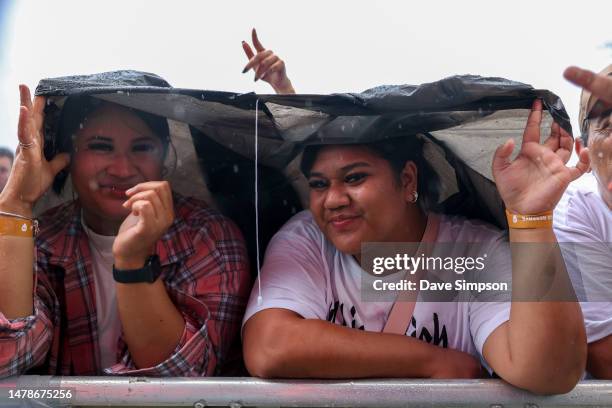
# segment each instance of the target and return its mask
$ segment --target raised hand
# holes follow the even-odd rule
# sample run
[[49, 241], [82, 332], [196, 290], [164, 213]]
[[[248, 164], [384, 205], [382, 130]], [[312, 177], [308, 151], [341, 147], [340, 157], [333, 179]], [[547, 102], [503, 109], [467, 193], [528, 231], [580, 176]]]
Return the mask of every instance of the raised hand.
[[142, 267], [149, 255], [153, 255], [155, 244], [167, 230], [174, 220], [173, 200], [170, 185], [167, 181], [149, 181], [137, 185], [126, 191], [128, 199], [123, 205], [131, 211], [121, 225], [113, 246], [113, 253], [116, 267], [120, 269], [136, 269]]
[[61, 153], [57, 155], [50, 161], [46, 160], [43, 153], [44, 143], [44, 137], [43, 130], [45, 99], [41, 97], [37, 97], [32, 101], [29, 89], [24, 85], [20, 85], [20, 109], [18, 127], [18, 135], [19, 143], [12, 171], [6, 186], [1, 195], [2, 206], [8, 211], [12, 210], [26, 216], [31, 216], [32, 207], [35, 203], [51, 185], [56, 174], [62, 169], [68, 165], [70, 158], [67, 153]]
[[579, 161], [575, 167], [569, 168], [565, 166], [571, 152], [571, 137], [566, 132], [562, 131], [557, 123], [553, 123], [550, 136], [544, 143], [540, 145], [540, 125], [542, 117], [542, 104], [541, 100], [535, 100], [525, 128], [520, 153], [513, 161], [509, 160], [514, 147], [514, 140], [510, 139], [496, 150], [493, 160], [493, 173], [499, 193], [509, 211], [520, 214], [538, 214], [553, 210], [570, 182], [581, 176], [589, 167], [589, 159], [587, 149], [580, 151]]
[[255, 29], [252, 30], [252, 42], [257, 54], [255, 54], [248, 42], [242, 41], [242, 47], [249, 61], [242, 71], [244, 74], [252, 68], [255, 72], [255, 81], [261, 79], [270, 84], [277, 94], [294, 94], [295, 91], [287, 75], [284, 61], [282, 60], [270, 50], [266, 50], [259, 40]]
[[612, 107], [612, 76], [608, 75], [596, 74], [591, 71], [572, 66], [567, 68], [564, 72], [564, 77], [571, 82], [583, 88], [591, 93], [606, 104], [608, 108]]

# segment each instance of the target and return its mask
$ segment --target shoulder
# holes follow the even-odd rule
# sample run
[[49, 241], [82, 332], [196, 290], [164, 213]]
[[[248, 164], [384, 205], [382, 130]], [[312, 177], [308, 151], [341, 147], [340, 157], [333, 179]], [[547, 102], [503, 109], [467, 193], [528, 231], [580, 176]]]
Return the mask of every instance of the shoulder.
[[217, 210], [211, 207], [204, 201], [190, 197], [185, 197], [174, 192], [173, 196], [174, 200], [175, 222], [173, 226], [180, 231], [184, 231], [190, 234], [207, 235], [210, 239], [217, 240], [233, 239], [243, 241], [242, 233], [232, 220], [222, 214]]
[[318, 226], [309, 210], [303, 210], [292, 217], [280, 228], [272, 238], [268, 248], [274, 248], [285, 244], [291, 247], [297, 248], [299, 246], [303, 248], [308, 247], [319, 250], [320, 248], [332, 245], [326, 239], [324, 235]]
[[158, 250], [162, 259], [166, 258], [171, 261], [183, 258], [189, 265], [199, 265], [197, 269], [208, 270], [212, 268], [216, 270], [248, 272], [248, 257], [245, 243], [241, 231], [231, 220], [209, 206], [203, 201], [189, 197], [173, 194], [174, 201], [175, 221], [161, 239], [162, 246]]
[[313, 218], [312, 213], [308, 210], [304, 210], [299, 212], [292, 217], [283, 225], [279, 231], [279, 233], [293, 234], [297, 235], [319, 237], [324, 236]]

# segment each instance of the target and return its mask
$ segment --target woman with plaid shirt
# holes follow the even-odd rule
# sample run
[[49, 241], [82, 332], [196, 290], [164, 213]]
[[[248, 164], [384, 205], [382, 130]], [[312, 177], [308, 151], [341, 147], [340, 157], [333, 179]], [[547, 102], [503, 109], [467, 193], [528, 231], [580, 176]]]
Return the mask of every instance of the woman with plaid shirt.
[[[238, 332], [249, 289], [248, 261], [242, 235], [233, 223], [201, 202], [174, 194], [167, 181], [162, 181], [162, 169], [169, 142], [167, 122], [161, 118], [106, 102], [96, 104], [90, 99], [73, 102], [73, 117], [67, 113], [70, 98], [66, 103], [62, 128], [64, 151], [48, 162], [43, 155], [44, 98], [36, 97], [32, 103], [28, 87], [20, 86], [21, 102], [18, 131], [19, 145], [12, 175], [0, 197], [0, 251], [12, 256], [0, 264], [0, 377], [21, 374], [34, 367], [39, 371], [59, 375], [86, 375], [111, 374], [169, 376], [197, 376], [218, 374], [223, 367]], [[36, 260], [32, 256], [34, 250], [32, 210], [35, 203], [50, 186], [59, 187], [56, 175], [68, 166], [78, 199], [48, 211], [40, 217], [40, 232], [36, 238]]]

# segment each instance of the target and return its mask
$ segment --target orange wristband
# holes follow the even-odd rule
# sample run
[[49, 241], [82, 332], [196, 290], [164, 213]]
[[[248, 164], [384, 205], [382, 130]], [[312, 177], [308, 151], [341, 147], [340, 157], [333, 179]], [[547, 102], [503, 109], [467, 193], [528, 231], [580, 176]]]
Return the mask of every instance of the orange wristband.
[[532, 215], [515, 214], [510, 212], [506, 209], [507, 220], [509, 228], [520, 229], [552, 228], [553, 222], [553, 212], [551, 211], [546, 212], [538, 214]]
[[4, 216], [0, 215], [0, 236], [6, 236], [27, 237], [32, 238], [34, 235], [34, 223], [30, 220], [23, 219]]

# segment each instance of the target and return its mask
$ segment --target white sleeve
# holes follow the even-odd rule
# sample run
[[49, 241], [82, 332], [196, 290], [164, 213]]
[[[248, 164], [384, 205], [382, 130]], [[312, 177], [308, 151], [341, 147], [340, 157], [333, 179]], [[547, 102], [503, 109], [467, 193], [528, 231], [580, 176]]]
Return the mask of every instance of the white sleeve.
[[469, 311], [469, 318], [470, 330], [474, 344], [482, 357], [484, 344], [491, 333], [498, 327], [510, 319], [512, 266], [511, 261], [510, 247], [504, 234], [500, 233], [497, 237], [491, 244], [486, 251], [488, 257], [485, 264], [486, 268], [482, 271], [486, 276], [478, 280], [482, 282], [505, 282], [509, 284], [507, 292], [490, 293], [483, 296], [473, 296], [470, 302]]
[[587, 334], [587, 339], [589, 343], [596, 341], [612, 334], [612, 303], [608, 301], [612, 296], [612, 274], [610, 270], [612, 263], [612, 243], [606, 241], [602, 230], [606, 224], [606, 217], [611, 217], [610, 213], [603, 211], [599, 211], [599, 207], [593, 202], [589, 206], [589, 200], [600, 199], [593, 193], [574, 195], [568, 203], [567, 212], [559, 217], [555, 214], [555, 232], [560, 243], [565, 262], [580, 300]]
[[325, 320], [328, 308], [326, 302], [326, 289], [328, 284], [327, 269], [324, 264], [321, 246], [317, 241], [317, 237], [308, 235], [305, 227], [300, 229], [299, 233], [294, 230], [282, 230], [275, 235], [269, 243], [260, 277], [262, 302], [258, 305], [259, 286], [256, 280], [251, 294], [243, 321], [243, 325], [251, 317], [260, 311], [271, 308], [279, 308], [291, 310], [308, 319], [320, 319]]

